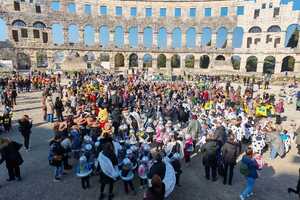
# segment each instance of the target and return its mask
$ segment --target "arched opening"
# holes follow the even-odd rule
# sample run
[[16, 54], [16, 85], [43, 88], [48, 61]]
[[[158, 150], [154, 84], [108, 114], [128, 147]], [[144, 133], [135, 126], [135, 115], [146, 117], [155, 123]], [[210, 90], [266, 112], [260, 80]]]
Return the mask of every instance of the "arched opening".
[[24, 53], [17, 53], [17, 69], [20, 70], [29, 70], [31, 67], [31, 63], [30, 56]]
[[272, 74], [274, 73], [276, 60], [275, 61], [275, 57], [271, 56], [269, 56], [265, 58], [264, 61], [263, 69], [263, 73]]
[[143, 58], [143, 68], [151, 68], [152, 66], [152, 56], [149, 54], [145, 54]]
[[194, 27], [190, 27], [186, 32], [186, 47], [189, 48], [195, 48], [196, 46], [196, 29]]
[[109, 31], [108, 26], [104, 25], [105, 26], [101, 26], [99, 30], [99, 38], [100, 36], [99, 41], [101, 46], [103, 47], [107, 47], [109, 44]]
[[172, 48], [181, 48], [182, 46], [182, 34], [181, 29], [177, 27], [177, 28], [174, 29], [172, 33]]
[[246, 72], [256, 72], [257, 70], [257, 65], [258, 61], [257, 57], [253, 56], [251, 56], [247, 58], [246, 65]]
[[125, 66], [124, 59], [124, 55], [120, 53], [117, 53], [115, 56], [115, 61], [114, 59], [115, 63], [115, 67], [117, 68], [120, 67], [124, 67]]
[[159, 29], [158, 34], [158, 41], [157, 39], [158, 44], [157, 44], [159, 49], [163, 49], [167, 48], [167, 32], [166, 28], [163, 27]]
[[240, 56], [235, 55], [231, 57], [231, 60], [232, 66], [234, 70], [240, 70], [241, 58]]
[[270, 26], [267, 30], [267, 32], [281, 32], [281, 28], [277, 25], [274, 25]]
[[287, 71], [292, 72], [294, 71], [295, 59], [294, 57], [290, 56], [286, 56], [282, 61], [281, 72], [285, 72]]
[[222, 27], [220, 28], [219, 28], [217, 32], [217, 36], [216, 47], [219, 48], [226, 48], [227, 42], [227, 32], [228, 32], [226, 27]]
[[208, 68], [210, 63], [210, 59], [208, 55], [204, 55], [200, 57], [200, 68], [205, 69], [207, 69]]
[[45, 29], [46, 27], [46, 25], [42, 22], [37, 21], [37, 23], [36, 21], [33, 25], [33, 28], [41, 29]]
[[76, 58], [79, 58], [80, 56], [81, 55], [77, 52], [73, 50], [71, 50], [67, 56], [67, 58], [70, 62], [71, 61]]
[[129, 30], [129, 43], [130, 47], [135, 48], [139, 47], [138, 46], [138, 28], [136, 27], [130, 27]]
[[202, 46], [210, 46], [211, 44], [211, 40], [212, 32], [210, 28], [209, 27], [205, 27], [204, 29], [203, 27], [201, 42]]
[[241, 48], [243, 40], [243, 35], [244, 33], [243, 28], [239, 27], [236, 27], [233, 31], [232, 47], [235, 48]]
[[288, 27], [286, 31], [285, 42], [285, 47], [288, 47], [293, 48], [297, 47], [299, 39], [299, 34], [300, 26], [297, 24], [293, 24], [289, 26]]
[[22, 20], [16, 20], [14, 21], [13, 21], [12, 25], [15, 27], [26, 27], [26, 23]]
[[73, 24], [71, 24], [70, 26], [69, 24], [68, 31], [68, 37], [69, 43], [79, 43], [80, 40], [79, 39], [80, 35], [79, 37], [79, 30], [77, 25]]
[[153, 31], [151, 27], [146, 27], [144, 30], [143, 41], [145, 49], [146, 48], [152, 48], [153, 38], [152, 40], [153, 35], [152, 33]]
[[64, 44], [64, 37], [62, 37], [64, 34], [63, 30], [63, 26], [60, 24], [56, 24], [58, 23], [52, 25], [52, 37], [53, 43], [57, 45], [61, 45]]
[[172, 56], [171, 59], [171, 68], [180, 68], [181, 63], [180, 60], [180, 56], [176, 54]]
[[124, 44], [124, 31], [122, 26], [117, 26], [115, 29], [114, 40], [115, 46], [119, 48], [122, 48]]
[[1, 17], [0, 19], [0, 31], [1, 29], [0, 34], [0, 41], [6, 41], [8, 38], [8, 31], [6, 23]]
[[58, 51], [54, 53], [53, 56], [53, 61], [55, 64], [59, 64], [63, 63], [65, 55], [64, 56], [64, 52], [60, 51]]
[[258, 33], [262, 32], [262, 29], [261, 28], [257, 26], [254, 26], [250, 28], [248, 32], [251, 33]]
[[109, 62], [110, 61], [110, 57], [108, 53], [101, 53], [100, 56], [100, 61], [103, 62]]
[[220, 61], [225, 61], [225, 57], [222, 55], [218, 55], [215, 60]]
[[138, 55], [134, 53], [132, 53], [129, 57], [129, 66], [130, 68], [134, 67], [138, 67]]
[[88, 52], [85, 56], [84, 54], [84, 58], [83, 58], [85, 62], [89, 63], [95, 61], [96, 57], [94, 53], [90, 52]]
[[160, 68], [166, 68], [166, 56], [164, 54], [160, 54], [157, 58], [157, 67]]
[[48, 66], [48, 62], [47, 53], [45, 52], [40, 51], [36, 53], [36, 57], [37, 67], [40, 68], [47, 68]]
[[88, 46], [90, 46], [94, 45], [95, 41], [95, 33], [94, 29], [92, 25], [86, 25], [84, 28], [84, 44]]
[[185, 58], [185, 67], [188, 68], [194, 68], [195, 61], [195, 57], [192, 55], [187, 55]]

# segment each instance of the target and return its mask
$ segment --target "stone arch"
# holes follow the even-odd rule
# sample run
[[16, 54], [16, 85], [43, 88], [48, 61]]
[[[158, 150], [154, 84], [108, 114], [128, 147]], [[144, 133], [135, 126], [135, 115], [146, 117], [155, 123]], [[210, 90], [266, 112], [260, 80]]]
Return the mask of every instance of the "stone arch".
[[0, 16], [0, 31], [1, 29], [0, 34], [0, 41], [6, 41], [8, 38], [8, 30], [5, 20], [3, 20]]
[[237, 55], [233, 55], [231, 58], [231, 60], [232, 66], [234, 70], [240, 70], [241, 58], [241, 57]]
[[72, 50], [68, 53], [67, 58], [70, 62], [71, 61], [76, 58], [79, 58], [80, 56], [80, 54], [76, 51]]
[[124, 30], [122, 26], [117, 26], [116, 28], [115, 26], [114, 35], [114, 42], [116, 47], [121, 48], [124, 46]]
[[12, 26], [17, 27], [26, 27], [26, 23], [22, 20], [19, 19], [15, 20], [12, 22]]
[[33, 27], [36, 28], [41, 29], [45, 29], [46, 27], [46, 26], [43, 22], [37, 21], [33, 23]]
[[153, 40], [153, 31], [152, 27], [148, 27], [150, 26], [144, 28], [143, 39], [143, 43], [145, 48], [152, 48]]
[[199, 62], [200, 68], [205, 69], [207, 69], [208, 68], [210, 63], [210, 59], [208, 55], [204, 55], [200, 57], [200, 64]]
[[270, 26], [267, 30], [267, 32], [281, 32], [281, 30], [280, 26], [276, 25], [274, 25]]
[[139, 47], [138, 46], [138, 27], [136, 26], [132, 26], [134, 27], [130, 27], [129, 30], [129, 43], [130, 47], [135, 48]]
[[204, 27], [202, 31], [201, 45], [204, 46], [210, 46], [211, 44], [212, 35], [212, 31], [211, 28], [207, 27]]
[[216, 47], [219, 48], [226, 48], [227, 42], [227, 35], [228, 31], [226, 27], [220, 27], [217, 31], [217, 36]]
[[54, 44], [60, 45], [64, 43], [64, 37], [62, 37], [64, 34], [63, 28], [62, 24], [58, 23], [54, 23], [53, 25], [52, 23], [52, 39]]
[[187, 55], [185, 58], [185, 67], [188, 68], [194, 68], [195, 60], [195, 59], [194, 55], [190, 54], [191, 55]]
[[43, 51], [40, 51], [36, 52], [36, 57], [37, 67], [40, 68], [47, 68], [48, 66], [48, 60], [47, 53]]
[[186, 32], [186, 47], [189, 48], [195, 48], [196, 46], [196, 29], [194, 27], [190, 27]]
[[62, 51], [56, 51], [53, 55], [53, 62], [56, 64], [63, 63], [65, 56], [64, 52]]
[[91, 46], [95, 44], [95, 31], [93, 26], [89, 24], [85, 26], [84, 29], [84, 44], [88, 46]]
[[180, 28], [178, 27], [177, 27], [173, 29], [172, 34], [172, 48], [181, 48], [182, 46], [182, 33]]
[[171, 68], [180, 68], [181, 64], [180, 57], [178, 54], [176, 54], [172, 56], [171, 59]]
[[17, 69], [20, 70], [29, 70], [31, 67], [31, 61], [30, 56], [22, 52], [23, 53], [17, 53]]
[[246, 65], [246, 72], [257, 72], [257, 66], [258, 60], [256, 56], [251, 56], [247, 58]]
[[258, 26], [254, 26], [250, 28], [248, 32], [251, 33], [258, 33], [262, 32], [262, 29]]
[[107, 53], [101, 53], [100, 56], [100, 61], [103, 62], [109, 62], [110, 60], [110, 55]]
[[109, 29], [107, 25], [102, 25], [99, 29], [99, 41], [101, 46], [106, 47], [109, 45]]
[[225, 56], [221, 55], [219, 55], [214, 59], [217, 61], [225, 61]]
[[241, 48], [242, 46], [243, 41], [243, 37], [244, 31], [242, 27], [236, 27], [233, 31], [232, 46], [234, 48]]
[[273, 74], [275, 70], [275, 68], [276, 60], [274, 56], [269, 56], [264, 59], [263, 69], [263, 73]]
[[160, 29], [159, 27], [158, 33], [158, 37], [157, 42], [158, 42], [157, 44], [159, 49], [163, 49], [167, 48], [167, 36], [168, 38], [167, 29], [165, 27], [161, 27]]
[[295, 58], [292, 56], [287, 56], [285, 57], [284, 57], [282, 61], [281, 72], [288, 72], [286, 71], [293, 72], [294, 70], [295, 62]]
[[138, 55], [136, 53], [132, 53], [131, 55], [130, 53], [129, 60], [129, 66], [130, 68], [134, 67], [138, 67]]
[[124, 55], [121, 53], [117, 53], [115, 56], [114, 60], [115, 66], [115, 68], [122, 67], [126, 66], [125, 65], [124, 59]]
[[85, 62], [90, 63], [96, 60], [96, 57], [94, 53], [93, 52], [89, 52], [85, 54], [83, 58]]
[[152, 56], [149, 54], [145, 54], [143, 58], [143, 68], [151, 68], [152, 66]]
[[75, 24], [70, 24], [68, 27], [68, 39], [69, 43], [79, 43], [80, 39], [79, 30], [78, 26]]
[[160, 54], [157, 58], [157, 67], [160, 68], [166, 68], [166, 63], [167, 59], [165, 55], [164, 54]]
[[293, 48], [297, 47], [299, 39], [299, 35], [300, 25], [296, 24], [293, 24], [289, 25], [286, 31], [285, 40], [285, 47], [288, 47]]

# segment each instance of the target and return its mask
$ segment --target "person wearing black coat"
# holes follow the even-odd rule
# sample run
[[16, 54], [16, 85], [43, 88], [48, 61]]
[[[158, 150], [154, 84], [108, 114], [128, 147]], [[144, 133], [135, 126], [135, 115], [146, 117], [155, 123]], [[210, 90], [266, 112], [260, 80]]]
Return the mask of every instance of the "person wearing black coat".
[[61, 122], [61, 121], [65, 120], [63, 118], [63, 114], [64, 108], [63, 104], [60, 98], [58, 97], [56, 97], [55, 104], [54, 103], [54, 108], [56, 112], [57, 120]]
[[216, 140], [219, 142], [220, 148], [226, 141], [226, 131], [224, 126], [219, 122], [217, 122], [217, 127], [215, 131]]
[[15, 180], [16, 177], [18, 181], [21, 181], [20, 169], [20, 165], [23, 163], [23, 159], [19, 151], [22, 146], [22, 144], [20, 144], [14, 141], [11, 141], [7, 139], [0, 139], [0, 151], [1, 155], [0, 164], [2, 164], [5, 160], [6, 164], [6, 167], [8, 172], [9, 178], [7, 181], [11, 181]]
[[30, 120], [28, 115], [24, 115], [19, 121], [19, 130], [24, 139], [24, 146], [27, 151], [29, 150], [30, 134], [31, 134], [32, 122]]
[[155, 155], [155, 159], [153, 164], [150, 169], [148, 176], [148, 179], [152, 179], [154, 175], [158, 175], [161, 179], [162, 180], [163, 180], [165, 176], [166, 166], [164, 162], [162, 160], [162, 156], [158, 153], [159, 154]]
[[223, 146], [221, 150], [224, 164], [224, 178], [223, 183], [224, 185], [227, 184], [227, 174], [229, 168], [229, 179], [228, 184], [231, 185], [232, 185], [233, 173], [237, 158], [241, 150], [240, 147], [235, 141], [234, 135], [230, 134], [228, 138], [228, 140]]
[[218, 142], [212, 132], [207, 135], [206, 142], [202, 147], [201, 150], [203, 154], [203, 164], [205, 167], [205, 176], [208, 181], [210, 178], [210, 170], [212, 174], [212, 181], [216, 181], [217, 179], [217, 154], [219, 147]]

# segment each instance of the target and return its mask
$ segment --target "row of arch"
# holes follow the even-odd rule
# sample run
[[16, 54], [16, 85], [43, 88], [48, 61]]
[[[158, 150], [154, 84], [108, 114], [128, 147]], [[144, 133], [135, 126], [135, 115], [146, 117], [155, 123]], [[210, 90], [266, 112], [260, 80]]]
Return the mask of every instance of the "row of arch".
[[[113, 40], [115, 46], [120, 48], [124, 46], [124, 37], [125, 31], [122, 26], [117, 26], [111, 31], [107, 25], [104, 25], [99, 28], [99, 44], [105, 47], [109, 45], [110, 40]], [[195, 48], [199, 42], [203, 46], [210, 46], [212, 41], [212, 29], [208, 27], [202, 29], [201, 41], [197, 41], [197, 31], [195, 27], [190, 27], [185, 32], [185, 47], [190, 48]], [[64, 35], [64, 27], [59, 23], [55, 23], [51, 25], [53, 43], [59, 45], [65, 43], [63, 35]], [[88, 46], [95, 45], [95, 28], [91, 25], [86, 25], [83, 29], [83, 43]], [[67, 39], [69, 43], [79, 43], [81, 39], [78, 25], [74, 24], [70, 24], [67, 29], [68, 33]], [[242, 27], [237, 27], [233, 29], [232, 36], [232, 48], [238, 48], [242, 47], [244, 31]], [[133, 26], [128, 29], [128, 40], [130, 47], [134, 48], [138, 47], [140, 38], [139, 37], [139, 31], [137, 26]], [[157, 37], [157, 44], [158, 48], [167, 48], [169, 33], [165, 27], [158, 28]], [[175, 48], [183, 48], [183, 43], [182, 32], [181, 28], [177, 27], [171, 31], [172, 47]], [[217, 30], [216, 45], [217, 48], [223, 48], [227, 46], [227, 41], [228, 29], [225, 27], [221, 27]], [[143, 45], [147, 48], [151, 48], [153, 44], [153, 28], [149, 26], [143, 29]], [[296, 24], [292, 24], [286, 29], [285, 46], [289, 46], [290, 39], [295, 35], [295, 32], [300, 30], [300, 25]], [[0, 34], [0, 41], [4, 41], [8, 39], [6, 22], [0, 18], [0, 29], [3, 30]], [[24, 21], [18, 19], [18, 20], [13, 21], [12, 26], [16, 28], [24, 28], [28, 26]], [[32, 27], [36, 29], [45, 29], [47, 28], [46, 24], [41, 21], [37, 21], [33, 23]], [[282, 32], [280, 26], [276, 25], [272, 25], [265, 31], [270, 32]], [[264, 31], [258, 26], [253, 26], [247, 31], [250, 33], [260, 33]], [[113, 38], [111, 38], [110, 33], [112, 31], [113, 33]]]
[[[24, 53], [17, 53], [17, 69], [30, 69], [31, 63], [30, 56]], [[269, 73], [274, 74], [275, 68], [276, 60], [274, 56], [268, 56], [264, 59], [263, 68], [263, 73]], [[287, 56], [282, 59], [281, 72], [289, 71], [293, 73], [295, 64], [295, 58], [292, 56]], [[257, 72], [257, 68], [258, 60], [256, 56], [248, 56], [246, 63], [246, 72]], [[46, 52], [36, 52], [36, 59], [37, 67], [48, 67], [48, 60]], [[114, 67], [116, 68], [125, 67], [125, 56], [121, 53], [117, 53], [114, 57]], [[129, 68], [134, 68], [139, 66], [139, 59], [137, 53], [133, 53], [129, 55], [128, 64]], [[178, 54], [174, 54], [171, 58], [170, 62], [171, 68], [180, 68], [182, 64], [181, 58]], [[190, 54], [185, 56], [184, 63], [185, 68], [195, 68], [195, 56]], [[201, 55], [198, 66], [203, 69], [209, 68], [210, 62], [210, 57], [207, 55]], [[240, 70], [241, 64], [241, 57], [237, 55], [234, 55], [230, 58], [233, 70]], [[156, 61], [157, 65], [157, 68], [167, 68], [167, 57], [163, 54], [159, 54]], [[153, 57], [149, 54], [145, 54], [143, 57], [143, 68], [151, 68], [153, 64]], [[59, 51], [53, 55], [53, 59], [54, 63], [62, 63], [65, 56], [63, 52]], [[87, 63], [95, 61], [96, 57], [93, 53], [90, 52], [83, 56], [83, 58]], [[109, 54], [105, 53], [101, 53], [100, 58], [101, 62], [109, 62], [110, 58]], [[223, 55], [219, 55], [214, 59], [220, 61], [225, 61], [225, 57]], [[79, 53], [73, 52], [68, 56], [75, 57], [80, 57]]]

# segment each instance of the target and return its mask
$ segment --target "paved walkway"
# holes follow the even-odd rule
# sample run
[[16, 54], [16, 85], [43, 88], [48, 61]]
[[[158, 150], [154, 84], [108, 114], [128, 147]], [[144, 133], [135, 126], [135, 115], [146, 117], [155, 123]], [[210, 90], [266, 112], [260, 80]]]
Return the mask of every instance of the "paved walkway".
[[[53, 170], [48, 164], [48, 142], [52, 135], [52, 125], [43, 122], [40, 107], [40, 92], [35, 92], [28, 94], [20, 94], [17, 100], [17, 104], [14, 120], [18, 119], [24, 114], [28, 114], [32, 117], [34, 124], [31, 142], [32, 150], [26, 153], [22, 148], [21, 153], [25, 161], [21, 168], [23, 181], [6, 183], [7, 173], [4, 163], [0, 167], [0, 184], [2, 187], [0, 190], [0, 200], [96, 200], [99, 195], [100, 185], [98, 181], [98, 177], [91, 177], [91, 184], [92, 188], [88, 190], [82, 190], [80, 186], [80, 181], [75, 175], [73, 171], [63, 177], [63, 181], [59, 183], [53, 183]], [[168, 199], [175, 200], [238, 200], [239, 193], [243, 188], [245, 184], [245, 180], [239, 173], [238, 167], [236, 167], [233, 183], [233, 186], [224, 186], [220, 178], [217, 182], [206, 181], [204, 177], [204, 170], [199, 154], [193, 158], [191, 166], [186, 167], [183, 162], [182, 187], [176, 189]], [[260, 176], [255, 187], [255, 194], [250, 200], [289, 200], [289, 195], [287, 193], [287, 187], [291, 186], [295, 186], [298, 176], [298, 170], [300, 161], [300, 157], [296, 155], [295, 145], [293, 144], [292, 149], [286, 158], [273, 161], [267, 160], [269, 167], [261, 171]], [[131, 195], [125, 196], [123, 186], [120, 181], [115, 185], [115, 200], [142, 200], [143, 191], [139, 190], [138, 195], [134, 196]], [[299, 113], [295, 112], [295, 105], [289, 105], [285, 113], [289, 119], [300, 120]], [[5, 135], [21, 143], [22, 139], [14, 125], [13, 132]], [[138, 187], [139, 184], [137, 180], [134, 186]], [[297, 199], [294, 195], [290, 199]]]

